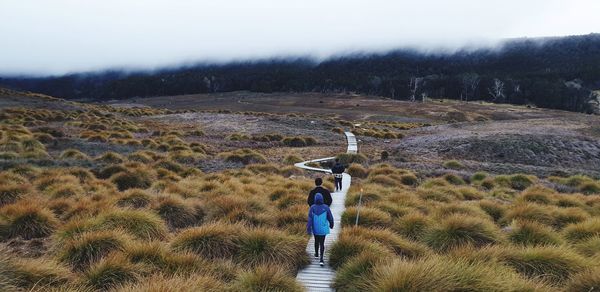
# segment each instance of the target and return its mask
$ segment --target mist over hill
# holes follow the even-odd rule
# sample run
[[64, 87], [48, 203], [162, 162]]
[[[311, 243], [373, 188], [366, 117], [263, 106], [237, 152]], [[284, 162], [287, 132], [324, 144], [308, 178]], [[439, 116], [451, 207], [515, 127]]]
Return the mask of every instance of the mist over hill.
[[245, 90], [257, 92], [351, 92], [388, 97], [396, 99], [420, 101], [424, 97], [458, 99], [467, 101], [482, 100], [501, 103], [530, 104], [541, 107], [593, 113], [600, 113], [600, 33], [580, 36], [508, 40], [494, 48], [466, 49], [453, 52], [425, 52], [409, 49], [403, 49], [377, 54], [366, 53], [333, 57], [322, 61], [317, 61], [308, 57], [257, 60], [219, 64], [200, 64], [150, 71], [128, 72], [119, 70], [73, 74], [49, 77], [0, 77], [0, 86], [43, 93], [63, 98], [97, 100], [234, 91]]

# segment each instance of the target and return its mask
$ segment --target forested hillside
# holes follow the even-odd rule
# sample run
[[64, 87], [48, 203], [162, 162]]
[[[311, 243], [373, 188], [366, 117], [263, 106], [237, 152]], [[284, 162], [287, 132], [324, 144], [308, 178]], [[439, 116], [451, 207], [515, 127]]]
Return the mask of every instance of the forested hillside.
[[382, 54], [366, 54], [334, 57], [318, 63], [308, 58], [265, 60], [214, 65], [206, 64], [148, 72], [127, 73], [115, 71], [40, 78], [12, 77], [0, 78], [0, 86], [33, 91], [60, 97], [76, 99], [120, 99], [124, 98], [247, 90], [261, 92], [313, 91], [318, 92], [352, 92], [419, 101], [424, 97], [490, 101], [502, 103], [531, 104], [541, 107], [599, 113], [600, 65], [600, 33], [591, 35], [536, 39], [512, 39], [493, 49], [464, 50], [451, 53], [424, 53], [412, 50], [400, 50]]

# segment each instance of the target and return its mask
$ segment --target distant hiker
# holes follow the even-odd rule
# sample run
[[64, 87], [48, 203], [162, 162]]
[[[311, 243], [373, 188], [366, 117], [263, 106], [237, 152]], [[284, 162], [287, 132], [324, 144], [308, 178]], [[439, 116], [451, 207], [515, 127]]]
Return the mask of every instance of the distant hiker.
[[335, 160], [335, 164], [332, 168], [331, 170], [334, 177], [335, 185], [335, 191], [337, 192], [342, 190], [342, 184], [343, 174], [345, 170], [345, 166], [341, 164], [340, 160], [336, 158]]
[[315, 258], [319, 258], [321, 266], [324, 266], [323, 256], [325, 248], [324, 245], [326, 235], [330, 233], [330, 229], [334, 227], [334, 220], [330, 208], [324, 204], [322, 194], [318, 193], [315, 196], [315, 204], [310, 207], [308, 215], [307, 229], [307, 233], [314, 235]]
[[330, 191], [323, 187], [322, 186], [322, 182], [323, 184], [322, 178], [317, 178], [316, 177], [315, 182], [316, 187], [312, 190], [311, 190], [307, 199], [307, 203], [309, 207], [315, 204], [315, 194], [319, 193], [323, 196], [323, 200], [324, 202], [327, 206], [331, 206], [332, 202], [332, 198], [330, 192]]

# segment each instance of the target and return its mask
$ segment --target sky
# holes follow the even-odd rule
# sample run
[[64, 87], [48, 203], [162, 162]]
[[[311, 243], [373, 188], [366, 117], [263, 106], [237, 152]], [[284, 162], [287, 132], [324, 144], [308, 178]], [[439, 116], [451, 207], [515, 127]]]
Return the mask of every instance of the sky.
[[415, 48], [428, 51], [451, 50], [464, 47], [492, 46], [505, 38], [576, 35], [600, 32], [600, 1], [596, 0], [375, 0], [204, 0], [200, 1], [172, 0], [0, 0], [0, 75], [54, 75], [110, 69], [141, 70], [203, 62], [223, 62], [275, 57], [306, 56], [322, 59], [334, 55], [361, 52], [379, 52], [399, 48]]

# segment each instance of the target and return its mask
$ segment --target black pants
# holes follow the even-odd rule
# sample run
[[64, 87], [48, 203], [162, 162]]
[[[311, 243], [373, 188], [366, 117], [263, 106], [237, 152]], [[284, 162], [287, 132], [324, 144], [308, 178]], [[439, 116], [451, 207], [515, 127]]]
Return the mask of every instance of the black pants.
[[314, 235], [315, 243], [315, 254], [318, 254], [320, 258], [320, 261], [323, 261], [324, 248], [324, 244], [326, 235]]
[[336, 177], [334, 178], [335, 186], [336, 190], [340, 190], [341, 192], [342, 186], [342, 177]]

